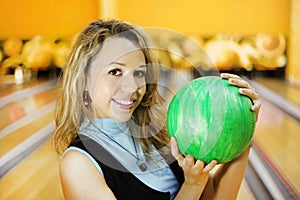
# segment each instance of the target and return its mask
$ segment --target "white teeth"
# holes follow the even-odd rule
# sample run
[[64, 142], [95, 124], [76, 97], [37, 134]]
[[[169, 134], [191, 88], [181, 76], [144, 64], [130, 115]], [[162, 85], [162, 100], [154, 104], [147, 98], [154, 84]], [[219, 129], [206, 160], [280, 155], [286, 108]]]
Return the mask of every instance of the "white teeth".
[[124, 105], [130, 105], [134, 102], [131, 100], [127, 100], [117, 99], [113, 99], [118, 103]]

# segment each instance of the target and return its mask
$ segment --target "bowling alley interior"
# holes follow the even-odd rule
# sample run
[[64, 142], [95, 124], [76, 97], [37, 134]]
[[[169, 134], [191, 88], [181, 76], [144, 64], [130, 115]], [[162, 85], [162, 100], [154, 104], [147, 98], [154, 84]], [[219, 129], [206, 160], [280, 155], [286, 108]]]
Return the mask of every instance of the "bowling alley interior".
[[300, 198], [300, 53], [300, 0], [245, 0], [241, 1], [229, 0], [140, 0], [68, 0], [64, 1], [54, 0], [12, 0], [0, 2], [0, 154], [0, 200], [20, 199], [24, 200], [39, 199], [64, 199], [59, 172], [60, 155], [53, 150], [50, 140], [55, 129], [54, 114], [58, 86], [69, 53], [78, 33], [91, 22], [97, 19], [115, 19], [135, 24], [143, 28], [157, 49], [157, 56], [161, 64], [159, 82], [159, 90], [166, 102], [166, 107], [178, 90], [190, 81], [206, 76], [217, 76], [223, 72], [235, 74], [248, 82], [260, 96], [261, 106], [251, 144], [252, 144], [244, 177], [237, 196], [237, 200], [291, 200]]

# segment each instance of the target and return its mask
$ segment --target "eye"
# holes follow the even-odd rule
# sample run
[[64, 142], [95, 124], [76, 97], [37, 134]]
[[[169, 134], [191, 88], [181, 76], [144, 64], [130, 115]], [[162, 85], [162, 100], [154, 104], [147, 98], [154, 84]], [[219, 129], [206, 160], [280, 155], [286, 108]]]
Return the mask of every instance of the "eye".
[[120, 69], [113, 69], [109, 71], [108, 74], [115, 76], [119, 76], [122, 75], [122, 70]]
[[134, 76], [139, 77], [145, 77], [145, 76], [147, 72], [144, 70], [137, 70], [134, 72]]

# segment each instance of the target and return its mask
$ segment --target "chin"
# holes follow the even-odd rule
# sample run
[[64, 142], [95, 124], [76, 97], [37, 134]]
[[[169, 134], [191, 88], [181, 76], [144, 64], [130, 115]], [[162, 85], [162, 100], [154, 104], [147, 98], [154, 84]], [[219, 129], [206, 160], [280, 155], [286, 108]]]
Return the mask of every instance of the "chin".
[[119, 114], [114, 116], [113, 118], [118, 121], [121, 122], [125, 122], [130, 120], [132, 116], [132, 113], [129, 113], [125, 114]]

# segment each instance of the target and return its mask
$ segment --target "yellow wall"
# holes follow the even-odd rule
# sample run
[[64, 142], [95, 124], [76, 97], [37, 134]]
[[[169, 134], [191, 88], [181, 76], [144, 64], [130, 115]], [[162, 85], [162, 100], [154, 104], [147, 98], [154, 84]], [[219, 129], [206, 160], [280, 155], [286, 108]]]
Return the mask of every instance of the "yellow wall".
[[[248, 33], [267, 32], [274, 33], [281, 32], [288, 36], [289, 32], [290, 4], [290, 0], [243, 0], [239, 1], [235, 0], [4, 0], [0, 2], [0, 39], [12, 35], [17, 35], [28, 38], [36, 34], [65, 35], [69, 35], [79, 31], [81, 28], [93, 19], [100, 17], [117, 17], [119, 19], [142, 25], [147, 27], [151, 26], [175, 29], [181, 32], [188, 33], [197, 33], [208, 34], [220, 32], [235, 32]], [[112, 12], [113, 16], [109, 16]], [[103, 4], [103, 9], [100, 8]]]
[[289, 44], [288, 49], [288, 62], [287, 73], [287, 77], [291, 82], [295, 82], [299, 84], [300, 84], [300, 0], [291, 0], [291, 27]]
[[38, 34], [47, 35], [56, 37], [71, 36], [79, 31], [88, 23], [99, 16], [99, 8], [97, 0], [0, 0], [0, 39], [10, 36], [18, 36], [24, 39], [29, 38]]
[[139, 0], [118, 0], [117, 8], [118, 12], [118, 17], [123, 20], [139, 24], [143, 26], [151, 26], [169, 28], [185, 33], [197, 33], [208, 34], [220, 32], [230, 32], [253, 33], [262, 32], [273, 33], [283, 32], [286, 36], [289, 34], [289, 18], [290, 0]]
[[255, 34], [260, 32], [269, 33], [283, 33], [288, 41], [288, 49], [287, 53], [288, 61], [286, 70], [288, 79], [294, 82], [300, 83], [300, 61], [299, 57], [300, 47], [300, 0], [142, 0], [138, 1], [134, 0], [116, 0], [118, 18], [127, 21], [138, 24], [145, 27], [158, 27], [174, 29], [183, 33], [198, 33], [204, 35], [208, 35], [223, 32], [235, 32], [249, 34]]
[[118, 0], [97, 0], [99, 1], [100, 9], [100, 14], [99, 18], [104, 19], [118, 19], [117, 1]]
[[91, 21], [99, 17], [110, 18], [116, 18], [138, 24], [145, 27], [160, 27], [173, 29], [185, 33], [189, 33], [212, 34], [222, 32], [236, 32], [249, 34], [261, 32], [270, 33], [276, 33], [280, 32], [284, 34], [288, 40], [288, 58], [287, 77], [292, 80], [300, 81], [300, 65], [298, 56], [300, 43], [299, 24], [299, 0], [0, 0], [0, 40], [10, 36], [19, 36], [24, 39], [28, 39], [38, 34], [47, 35], [58, 37], [72, 36], [78, 32], [87, 24]]

